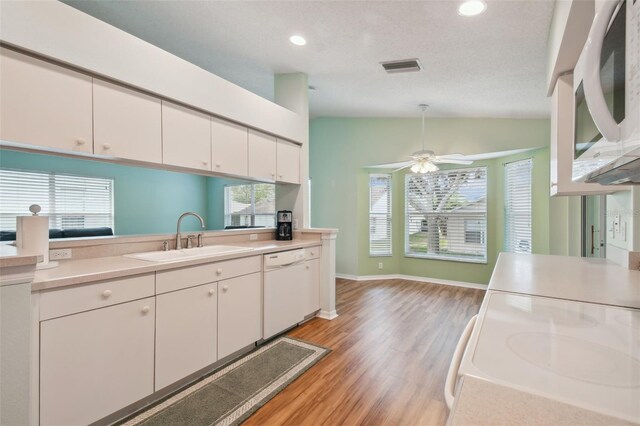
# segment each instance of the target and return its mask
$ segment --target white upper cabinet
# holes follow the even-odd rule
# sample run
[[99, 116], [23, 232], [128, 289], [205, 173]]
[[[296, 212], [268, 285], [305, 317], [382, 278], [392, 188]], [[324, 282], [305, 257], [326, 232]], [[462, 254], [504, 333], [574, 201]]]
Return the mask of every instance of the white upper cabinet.
[[572, 172], [574, 153], [574, 108], [573, 77], [571, 73], [558, 77], [552, 97], [550, 152], [550, 195], [574, 195], [603, 194], [622, 189], [621, 187], [613, 187], [572, 181]]
[[239, 125], [211, 117], [212, 141], [211, 145], [212, 151], [212, 171], [222, 173], [241, 176], [248, 176], [248, 128]]
[[249, 176], [256, 179], [272, 181], [276, 181], [277, 161], [277, 157], [276, 138], [254, 130], [249, 130], [249, 147], [248, 158]]
[[94, 79], [93, 91], [94, 101], [94, 153], [96, 154], [147, 162], [162, 163], [161, 116], [161, 103], [160, 99], [116, 85], [106, 82]]
[[299, 184], [300, 182], [300, 155], [301, 147], [298, 145], [287, 141], [279, 140], [277, 142], [277, 181], [281, 182]]
[[92, 153], [92, 78], [88, 76], [3, 48], [0, 51], [0, 140], [40, 146], [61, 150]]
[[166, 101], [162, 101], [162, 160], [164, 164], [211, 171], [211, 128], [210, 117], [197, 111], [174, 104]]

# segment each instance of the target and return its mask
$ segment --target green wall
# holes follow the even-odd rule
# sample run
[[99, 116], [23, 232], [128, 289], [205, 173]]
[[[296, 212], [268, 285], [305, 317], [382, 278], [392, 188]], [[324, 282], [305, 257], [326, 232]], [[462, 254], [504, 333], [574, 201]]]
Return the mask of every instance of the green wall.
[[[7, 150], [0, 150], [0, 167], [4, 168], [65, 173], [96, 177], [109, 177], [114, 179], [114, 204], [115, 234], [121, 235], [175, 232], [177, 219], [184, 211], [193, 211], [206, 218], [220, 216], [217, 210], [223, 211], [223, 202], [222, 197], [214, 203], [208, 196], [208, 187], [213, 184], [208, 181], [222, 180], [196, 175], [121, 165], [111, 163]], [[200, 230], [198, 221], [193, 218], [187, 218], [183, 224], [183, 230]], [[207, 228], [212, 229], [217, 222], [208, 220]]]
[[[368, 166], [372, 165], [405, 160], [410, 153], [420, 149], [420, 118], [317, 118], [310, 123], [310, 158], [312, 226], [339, 228], [336, 264], [338, 273], [352, 275], [403, 274], [477, 283], [487, 283], [502, 243], [502, 193], [503, 177], [502, 163], [530, 157], [534, 159], [534, 212], [533, 249], [539, 253], [549, 253], [549, 133], [549, 121], [544, 119], [508, 119], [428, 118], [427, 123], [427, 148], [442, 154], [458, 153], [469, 154], [510, 150], [541, 148], [514, 157], [475, 162], [474, 166], [484, 165], [488, 166], [488, 261], [486, 265], [459, 262], [404, 258], [404, 188], [403, 171], [393, 175], [393, 257], [370, 258], [368, 254]], [[383, 270], [378, 269], [378, 262], [383, 262]]]

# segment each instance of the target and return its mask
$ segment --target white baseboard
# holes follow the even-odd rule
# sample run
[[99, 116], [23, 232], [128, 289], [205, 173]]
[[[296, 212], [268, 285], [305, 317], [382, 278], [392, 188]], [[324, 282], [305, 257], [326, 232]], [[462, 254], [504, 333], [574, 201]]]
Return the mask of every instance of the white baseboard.
[[344, 274], [336, 274], [336, 278], [339, 278], [357, 281], [369, 281], [393, 279], [397, 279], [413, 281], [417, 282], [438, 284], [451, 286], [486, 290], [488, 285], [472, 283], [434, 278], [424, 277], [400, 274], [378, 275], [374, 275], [360, 276]]
[[331, 320], [332, 320], [338, 317], [336, 310], [330, 311], [320, 310], [316, 316], [317, 317], [322, 319]]

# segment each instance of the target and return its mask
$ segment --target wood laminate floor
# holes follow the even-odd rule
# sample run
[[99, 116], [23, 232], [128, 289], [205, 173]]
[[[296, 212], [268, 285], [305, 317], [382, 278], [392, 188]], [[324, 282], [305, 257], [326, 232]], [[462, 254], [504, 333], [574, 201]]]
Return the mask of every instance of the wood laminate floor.
[[444, 425], [448, 414], [443, 394], [445, 378], [456, 343], [468, 320], [477, 313], [484, 294], [484, 290], [478, 290], [400, 280], [366, 281], [358, 282], [338, 279], [336, 285], [338, 318], [332, 321], [314, 319], [291, 331], [289, 335], [331, 348], [333, 352], [290, 385], [247, 420], [243, 425]]

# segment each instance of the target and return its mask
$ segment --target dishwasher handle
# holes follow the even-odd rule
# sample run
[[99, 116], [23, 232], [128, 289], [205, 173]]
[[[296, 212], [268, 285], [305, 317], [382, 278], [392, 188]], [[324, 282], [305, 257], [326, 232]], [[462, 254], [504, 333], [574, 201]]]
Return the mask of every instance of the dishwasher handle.
[[264, 270], [267, 271], [271, 270], [275, 270], [289, 267], [304, 263], [306, 259], [302, 259], [300, 260], [295, 260], [289, 263], [277, 265], [269, 265], [265, 266]]
[[470, 319], [470, 320], [466, 326], [456, 346], [446, 378], [444, 395], [445, 397], [445, 401], [449, 409], [452, 408], [454, 400], [455, 387], [462, 358], [468, 343], [468, 342], [477, 320], [477, 314]]

